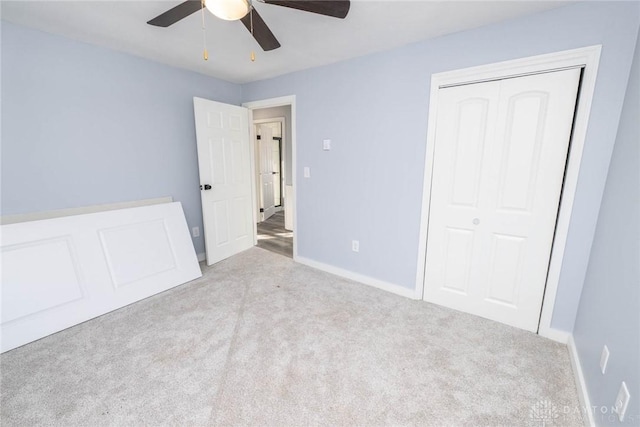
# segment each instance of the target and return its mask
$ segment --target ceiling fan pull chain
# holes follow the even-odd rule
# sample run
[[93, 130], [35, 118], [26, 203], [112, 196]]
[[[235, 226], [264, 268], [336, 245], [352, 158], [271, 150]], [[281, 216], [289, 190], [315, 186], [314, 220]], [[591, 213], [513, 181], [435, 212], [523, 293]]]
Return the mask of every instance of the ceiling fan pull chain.
[[[250, 25], [250, 28], [252, 37], [254, 36], [253, 27], [253, 8], [252, 1], [248, 0], [249, 2]], [[250, 58], [252, 62], [255, 62], [255, 52], [253, 49], [251, 52]]]
[[203, 51], [203, 57], [206, 62], [208, 59], [208, 52], [206, 42], [206, 38], [205, 17], [204, 11], [205, 7], [205, 0], [201, 0], [201, 10], [202, 22], [203, 44], [204, 48]]

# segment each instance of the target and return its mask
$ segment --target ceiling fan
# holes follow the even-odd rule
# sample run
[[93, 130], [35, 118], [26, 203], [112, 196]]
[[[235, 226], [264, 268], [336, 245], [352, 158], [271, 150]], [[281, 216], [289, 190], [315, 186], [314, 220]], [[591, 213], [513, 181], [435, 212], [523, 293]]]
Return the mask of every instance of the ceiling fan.
[[[241, 20], [244, 25], [253, 35], [255, 39], [264, 51], [274, 50], [281, 46], [267, 25], [252, 5], [252, 0], [205, 0], [188, 0], [163, 13], [147, 22], [147, 24], [162, 27], [167, 27], [200, 10], [204, 6], [216, 16], [226, 20]], [[341, 19], [345, 18], [350, 8], [350, 0], [256, 0], [262, 3], [281, 6]]]

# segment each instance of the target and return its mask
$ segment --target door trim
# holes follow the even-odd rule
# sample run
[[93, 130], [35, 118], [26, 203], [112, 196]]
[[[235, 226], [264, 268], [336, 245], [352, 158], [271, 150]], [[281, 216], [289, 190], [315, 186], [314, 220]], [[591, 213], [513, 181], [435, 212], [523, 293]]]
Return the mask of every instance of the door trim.
[[[291, 106], [291, 133], [290, 138], [292, 153], [292, 176], [293, 198], [292, 203], [293, 235], [293, 260], [297, 262], [298, 256], [298, 251], [297, 236], [298, 236], [296, 203], [297, 197], [296, 172], [297, 168], [296, 157], [296, 96], [294, 95], [280, 97], [248, 102], [241, 105], [249, 110], [250, 136], [251, 141], [255, 140], [255, 133], [253, 123], [253, 110], [274, 107], [287, 106]], [[251, 156], [251, 169], [254, 173], [253, 186], [252, 186], [254, 206], [254, 213], [257, 209], [257, 195], [255, 185], [255, 147], [252, 143]], [[257, 225], [254, 220], [254, 245], [257, 245]]]
[[552, 249], [538, 330], [538, 334], [554, 340], [563, 340], [565, 335], [551, 327], [553, 312], [576, 189], [594, 90], [601, 49], [601, 44], [588, 47], [523, 58], [485, 65], [433, 74], [431, 80], [422, 204], [416, 278], [416, 297], [424, 299], [424, 286], [426, 262], [427, 233], [428, 227], [435, 142], [435, 127], [437, 115], [438, 93], [440, 88], [552, 71], [566, 68], [579, 67], [583, 69], [568, 157]]

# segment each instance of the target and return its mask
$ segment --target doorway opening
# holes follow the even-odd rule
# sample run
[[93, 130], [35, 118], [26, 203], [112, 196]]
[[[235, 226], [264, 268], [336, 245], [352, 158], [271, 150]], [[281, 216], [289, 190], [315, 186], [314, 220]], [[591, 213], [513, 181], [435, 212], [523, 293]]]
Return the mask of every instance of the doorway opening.
[[256, 223], [255, 245], [281, 255], [296, 259], [295, 193], [295, 96], [287, 97], [253, 102], [242, 104], [250, 110], [252, 149], [253, 153], [254, 193], [254, 204]]
[[257, 185], [258, 191], [256, 191], [258, 212], [258, 222], [262, 222], [268, 219], [274, 214], [284, 210], [284, 190], [286, 186], [286, 174], [288, 166], [284, 155], [283, 144], [283, 130], [285, 123], [285, 117], [281, 118], [254, 120], [255, 150]]
[[[286, 161], [284, 141], [286, 137], [286, 117], [278, 117], [271, 119], [254, 119], [256, 174], [257, 183], [256, 202], [258, 209], [257, 216], [257, 246], [288, 257], [293, 257], [293, 231], [291, 226], [287, 226], [285, 219], [286, 215], [284, 207], [285, 191], [287, 185], [286, 178], [290, 173], [290, 162]], [[270, 115], [279, 112], [271, 109], [255, 110], [253, 115]], [[283, 113], [290, 112], [286, 106]]]

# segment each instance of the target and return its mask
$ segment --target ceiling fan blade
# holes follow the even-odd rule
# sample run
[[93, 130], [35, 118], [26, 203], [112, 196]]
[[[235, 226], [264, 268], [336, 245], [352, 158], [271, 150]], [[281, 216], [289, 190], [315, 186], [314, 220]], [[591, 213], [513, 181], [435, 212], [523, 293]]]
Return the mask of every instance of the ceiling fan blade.
[[[255, 9], [251, 12], [244, 16], [241, 20], [245, 27], [251, 32], [251, 19], [253, 19], [253, 35], [255, 39], [264, 51], [268, 51], [276, 49], [281, 46], [267, 25]], [[250, 18], [252, 14], [254, 18]]]
[[281, 6], [319, 14], [344, 19], [347, 15], [350, 8], [350, 0], [262, 0], [264, 3]]
[[147, 24], [162, 27], [167, 27], [200, 10], [202, 6], [201, 0], [188, 0], [178, 5], [156, 17], [147, 22]]

